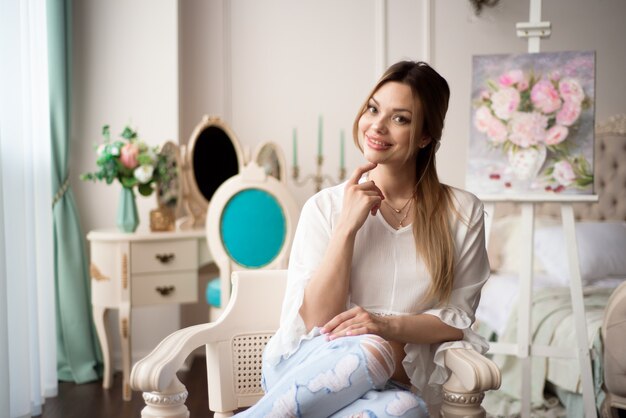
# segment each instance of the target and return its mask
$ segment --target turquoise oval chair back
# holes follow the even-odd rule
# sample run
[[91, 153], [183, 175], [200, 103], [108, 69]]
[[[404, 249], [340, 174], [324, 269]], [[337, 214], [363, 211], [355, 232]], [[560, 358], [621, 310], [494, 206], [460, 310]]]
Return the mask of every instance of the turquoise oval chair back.
[[267, 265], [276, 258], [285, 242], [286, 226], [286, 220], [283, 209], [275, 197], [266, 191], [252, 188], [240, 191], [230, 199], [223, 211], [220, 227], [223, 245], [233, 261], [243, 267], [250, 268], [260, 268]]
[[251, 161], [244, 169], [242, 173], [233, 177], [222, 184], [215, 194], [210, 204], [207, 216], [207, 237], [211, 253], [220, 271], [220, 276], [210, 281], [206, 289], [206, 301], [215, 308], [224, 307], [230, 296], [230, 277], [232, 272], [239, 270], [270, 268], [286, 268], [288, 256], [298, 211], [295, 203], [285, 184], [265, 174], [263, 169]]

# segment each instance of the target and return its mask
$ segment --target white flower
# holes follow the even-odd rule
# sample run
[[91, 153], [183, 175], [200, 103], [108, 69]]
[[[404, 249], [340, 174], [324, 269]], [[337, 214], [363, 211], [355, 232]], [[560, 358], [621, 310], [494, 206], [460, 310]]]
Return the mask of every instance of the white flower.
[[154, 170], [154, 167], [151, 165], [141, 165], [135, 169], [134, 172], [134, 176], [140, 183], [144, 184], [149, 182], [152, 178]]
[[546, 134], [546, 129], [548, 122], [548, 118], [539, 112], [534, 112], [530, 113], [526, 112], [515, 112], [509, 122], [509, 139], [515, 144], [524, 148], [535, 145], [544, 141]]
[[120, 152], [120, 151], [119, 147], [115, 146], [116, 145], [111, 145], [109, 149], [111, 155], [114, 156], [119, 156]]
[[506, 87], [494, 93], [491, 98], [492, 102], [492, 109], [497, 117], [503, 120], [508, 120], [514, 111], [516, 111], [520, 101], [520, 94], [518, 90], [512, 87]]
[[106, 149], [106, 144], [100, 144], [97, 149], [96, 152], [98, 156], [102, 156], [105, 153]]
[[576, 179], [576, 175], [571, 165], [568, 161], [563, 160], [554, 164], [554, 168], [553, 175], [554, 179], [560, 184], [567, 187]]

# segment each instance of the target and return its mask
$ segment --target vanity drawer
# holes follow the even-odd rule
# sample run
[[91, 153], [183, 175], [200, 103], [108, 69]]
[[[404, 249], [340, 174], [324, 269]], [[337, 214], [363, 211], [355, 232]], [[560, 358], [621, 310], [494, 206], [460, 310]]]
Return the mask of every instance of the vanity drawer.
[[136, 242], [131, 243], [131, 270], [133, 274], [140, 273], [156, 272], [177, 271], [193, 269], [197, 269], [198, 259], [198, 244], [196, 239], [191, 240], [174, 240], [164, 241]]
[[197, 291], [197, 270], [190, 271], [152, 274], [142, 274], [134, 275], [132, 279], [131, 294], [132, 305], [136, 306], [177, 303], [192, 303], [197, 302], [198, 298]]

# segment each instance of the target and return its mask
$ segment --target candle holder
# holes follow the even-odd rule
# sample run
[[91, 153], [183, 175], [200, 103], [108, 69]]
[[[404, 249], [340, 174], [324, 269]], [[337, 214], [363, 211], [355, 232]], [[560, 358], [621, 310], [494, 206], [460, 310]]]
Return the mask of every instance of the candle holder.
[[301, 179], [300, 178], [299, 166], [295, 164], [292, 168], [292, 178], [297, 186], [305, 186], [309, 181], [313, 181], [316, 188], [316, 192], [320, 191], [324, 182], [327, 181], [334, 185], [343, 181], [346, 177], [346, 171], [344, 167], [339, 167], [339, 172], [338, 181], [336, 181], [329, 175], [322, 173], [323, 160], [323, 156], [317, 155], [316, 174], [310, 174]]

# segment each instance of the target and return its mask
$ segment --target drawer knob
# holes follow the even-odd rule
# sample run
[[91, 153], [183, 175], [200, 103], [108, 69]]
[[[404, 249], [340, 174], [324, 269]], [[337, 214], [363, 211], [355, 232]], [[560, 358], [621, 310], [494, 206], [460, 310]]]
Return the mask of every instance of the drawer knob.
[[175, 254], [171, 253], [167, 254], [156, 254], [155, 257], [157, 259], [162, 263], [164, 264], [168, 263], [174, 259], [175, 258]]
[[173, 286], [159, 286], [154, 289], [163, 296], [167, 296], [175, 290], [175, 287]]

